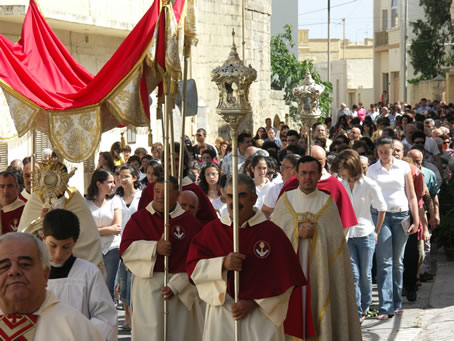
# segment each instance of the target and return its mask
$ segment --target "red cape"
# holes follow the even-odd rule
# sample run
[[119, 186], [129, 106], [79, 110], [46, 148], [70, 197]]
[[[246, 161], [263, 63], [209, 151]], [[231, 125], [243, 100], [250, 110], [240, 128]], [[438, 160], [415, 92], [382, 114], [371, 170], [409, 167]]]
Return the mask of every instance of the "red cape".
[[[183, 191], [189, 190], [194, 192], [197, 196], [199, 200], [199, 208], [197, 212], [196, 217], [202, 225], [204, 225], [213, 220], [217, 219], [217, 215], [209, 199], [201, 187], [194, 183], [183, 186]], [[150, 183], [143, 191], [139, 202], [138, 209], [145, 208], [154, 198], [154, 183]]]
[[[239, 237], [240, 243], [240, 253], [246, 255], [246, 259], [243, 264], [243, 269], [240, 273], [240, 299], [258, 299], [277, 296], [282, 294], [291, 287], [300, 286], [307, 283], [297, 257], [289, 240], [283, 231], [276, 225], [269, 221], [265, 221], [252, 227], [241, 228]], [[189, 278], [199, 260], [225, 256], [233, 251], [233, 230], [231, 226], [227, 226], [217, 220], [209, 223], [203, 229], [192, 241], [187, 258], [187, 270]], [[227, 293], [234, 298], [234, 271], [229, 271], [227, 277]], [[260, 243], [264, 242], [262, 249]]]
[[[169, 236], [169, 240], [172, 244], [172, 254], [169, 258], [169, 271], [172, 273], [186, 272], [186, 268], [185, 263], [188, 250], [191, 242], [194, 237], [203, 227], [191, 213], [186, 212], [178, 217], [170, 219]], [[132, 215], [124, 230], [120, 246], [120, 256], [125, 252], [129, 245], [138, 240], [159, 241], [164, 231], [164, 217], [156, 213], [152, 215], [147, 209], [141, 209]], [[158, 254], [154, 269], [155, 272], [164, 272], [164, 257]], [[176, 238], [177, 235], [183, 237]]]
[[[332, 176], [328, 177], [330, 178], [324, 180], [320, 180], [317, 185], [318, 189], [332, 196], [337, 206], [342, 223], [344, 228], [348, 228], [354, 226], [358, 224], [354, 210], [350, 199], [345, 189], [338, 179]], [[299, 181], [297, 180], [296, 175], [287, 181], [281, 190], [279, 194], [279, 198], [284, 192], [296, 189], [299, 185]]]

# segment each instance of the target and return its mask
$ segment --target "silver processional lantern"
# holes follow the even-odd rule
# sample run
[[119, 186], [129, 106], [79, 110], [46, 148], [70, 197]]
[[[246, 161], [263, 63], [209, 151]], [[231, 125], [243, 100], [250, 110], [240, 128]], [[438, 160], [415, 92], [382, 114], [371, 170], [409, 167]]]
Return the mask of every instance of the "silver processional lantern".
[[[222, 66], [215, 68], [212, 72], [212, 81], [216, 83], [219, 91], [219, 102], [216, 111], [230, 127], [230, 133], [232, 141], [232, 177], [233, 199], [233, 228], [234, 252], [239, 252], [239, 227], [238, 204], [238, 128], [246, 116], [252, 112], [251, 106], [249, 100], [249, 88], [252, 83], [257, 77], [257, 71], [250, 66], [245, 66], [243, 61], [239, 57], [234, 40], [236, 32], [232, 31], [233, 44], [228, 58]], [[234, 275], [235, 301], [237, 304], [239, 295], [239, 272], [235, 271]], [[239, 322], [235, 319], [235, 340], [239, 341]]]
[[325, 88], [322, 84], [316, 84], [311, 75], [310, 71], [307, 69], [305, 78], [302, 84], [301, 84], [293, 90], [293, 93], [297, 98], [299, 105], [299, 115], [303, 124], [308, 130], [308, 146], [307, 148], [309, 156], [311, 154], [312, 136], [312, 125], [319, 119], [321, 115], [320, 104], [320, 98]]

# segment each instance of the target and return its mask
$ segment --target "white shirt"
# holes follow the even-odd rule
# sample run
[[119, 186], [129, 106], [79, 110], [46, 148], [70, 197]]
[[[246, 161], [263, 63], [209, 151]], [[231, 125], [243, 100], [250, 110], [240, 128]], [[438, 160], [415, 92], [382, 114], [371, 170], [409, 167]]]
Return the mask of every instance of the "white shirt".
[[126, 204], [123, 197], [116, 195], [113, 200], [117, 200], [122, 211], [122, 220], [121, 224], [122, 230], [121, 234], [122, 234], [126, 225], [130, 218], [138, 209], [138, 205], [142, 194], [142, 190], [138, 189], [137, 188], [133, 199], [129, 207]]
[[257, 200], [255, 205], [253, 206], [261, 210], [262, 206], [263, 206], [264, 198], [268, 195], [268, 191], [272, 188], [274, 184], [272, 182], [268, 181], [265, 185], [260, 188], [256, 187]]
[[[121, 208], [118, 200], [110, 199], [105, 201], [103, 205], [99, 208], [92, 200], [86, 200], [88, 206], [92, 214], [96, 224], [98, 228], [112, 225], [114, 217], [114, 211]], [[111, 235], [109, 236], [101, 236], [101, 247], [103, 255], [107, 254], [110, 250], [115, 249], [120, 247], [121, 235]]]
[[353, 191], [351, 190], [347, 180], [341, 178], [341, 182], [349, 195], [357, 218], [358, 224], [350, 228], [348, 234], [349, 238], [365, 237], [374, 232], [375, 227], [371, 215], [370, 209], [373, 201], [378, 211], [386, 211], [387, 206], [380, 188], [375, 181], [367, 177], [362, 176], [361, 178], [354, 183]]
[[[382, 165], [380, 160], [370, 166], [367, 172], [367, 176], [375, 181], [381, 189], [384, 198], [387, 205], [387, 211], [393, 212], [394, 211], [409, 211], [409, 205], [405, 190], [405, 176], [411, 171], [408, 163], [404, 161], [393, 158], [392, 164], [389, 170], [386, 170]], [[373, 202], [372, 207], [378, 210], [379, 207], [377, 203]]]
[[263, 197], [263, 204], [270, 208], [275, 208], [276, 204], [279, 194], [285, 183], [281, 181], [281, 183], [274, 184], [268, 191], [266, 196]]

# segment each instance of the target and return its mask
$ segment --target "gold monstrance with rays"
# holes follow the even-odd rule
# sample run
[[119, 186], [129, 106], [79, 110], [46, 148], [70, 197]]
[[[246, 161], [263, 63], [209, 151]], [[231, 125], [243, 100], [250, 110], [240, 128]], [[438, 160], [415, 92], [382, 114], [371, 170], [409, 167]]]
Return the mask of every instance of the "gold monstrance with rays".
[[[52, 199], [59, 197], [65, 193], [69, 179], [73, 176], [77, 169], [75, 167], [69, 174], [67, 171], [65, 166], [61, 163], [57, 161], [44, 161], [40, 163], [39, 169], [36, 169], [32, 174], [32, 185], [33, 191], [37, 193], [43, 203], [43, 208], [51, 208], [52, 204]], [[35, 226], [35, 229], [31, 228], [30, 231], [35, 234], [39, 232], [38, 224], [43, 219], [39, 218], [34, 220], [30, 224], [30, 226]]]

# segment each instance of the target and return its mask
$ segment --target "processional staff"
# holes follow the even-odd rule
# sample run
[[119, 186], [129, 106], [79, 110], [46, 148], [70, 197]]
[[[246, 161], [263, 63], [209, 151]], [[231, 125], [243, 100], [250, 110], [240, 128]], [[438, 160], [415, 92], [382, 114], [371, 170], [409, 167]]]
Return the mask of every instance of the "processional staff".
[[297, 97], [299, 105], [300, 110], [301, 110], [299, 114], [304, 126], [306, 126], [308, 132], [307, 151], [306, 155], [311, 155], [312, 137], [312, 126], [319, 118], [321, 114], [319, 103], [320, 101], [320, 97], [323, 92], [325, 88], [322, 84], [316, 84], [311, 75], [309, 69], [307, 69], [304, 81], [297, 87], [293, 90], [293, 94]]
[[[247, 67], [239, 57], [237, 51], [234, 40], [236, 32], [232, 31], [233, 44], [228, 58], [223, 65], [217, 68], [212, 71], [212, 81], [217, 84], [219, 92], [219, 102], [216, 111], [225, 121], [229, 125], [232, 142], [232, 169], [233, 201], [233, 248], [234, 252], [239, 252], [239, 229], [238, 184], [238, 128], [245, 117], [252, 113], [251, 106], [248, 99], [250, 85], [257, 77], [257, 72], [251, 66]], [[235, 303], [239, 302], [239, 272], [235, 270], [234, 277]], [[239, 321], [235, 319], [235, 340], [239, 341]]]

